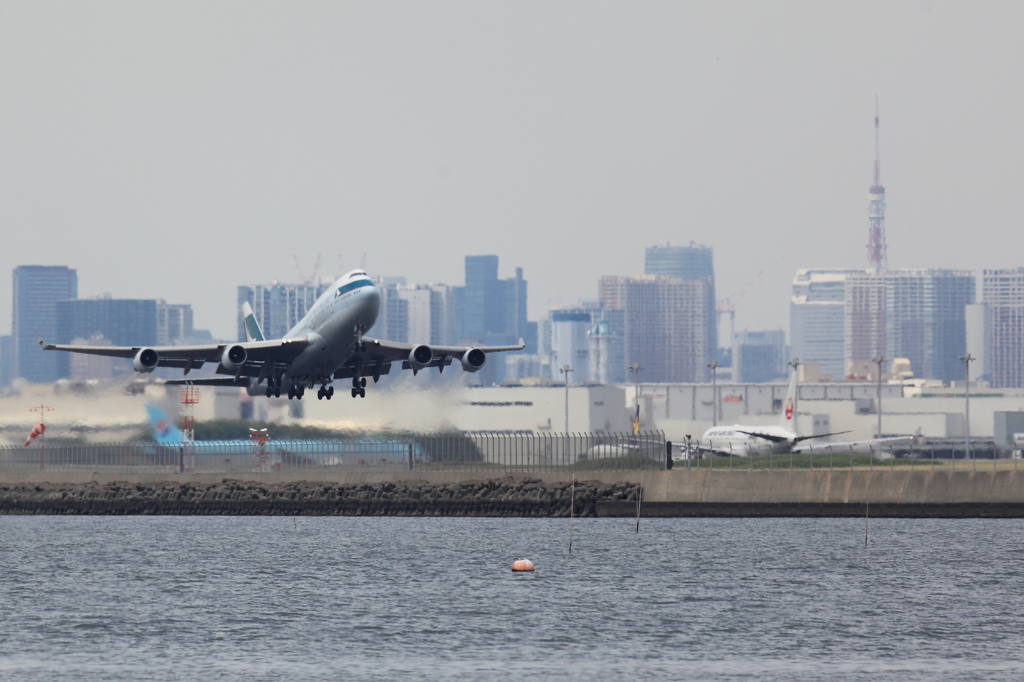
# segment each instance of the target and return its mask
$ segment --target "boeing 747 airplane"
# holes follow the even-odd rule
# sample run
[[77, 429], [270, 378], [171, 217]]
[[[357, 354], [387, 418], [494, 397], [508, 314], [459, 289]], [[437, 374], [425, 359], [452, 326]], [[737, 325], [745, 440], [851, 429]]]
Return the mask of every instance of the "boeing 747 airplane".
[[158, 347], [115, 347], [56, 345], [39, 340], [42, 349], [133, 359], [135, 371], [146, 373], [160, 367], [182, 368], [185, 375], [207, 363], [217, 363], [216, 373], [225, 377], [171, 380], [168, 384], [184, 384], [245, 387], [250, 395], [280, 396], [283, 388], [290, 398], [301, 399], [306, 389], [319, 385], [318, 399], [331, 398], [334, 393], [333, 380], [352, 378], [352, 398], [364, 396], [368, 376], [376, 382], [396, 363], [414, 372], [435, 367], [440, 372], [457, 358], [466, 372], [477, 372], [483, 367], [488, 353], [522, 350], [525, 346], [521, 338], [518, 345], [482, 347], [440, 346], [398, 343], [365, 337], [364, 333], [374, 325], [380, 309], [380, 292], [365, 271], [355, 270], [343, 276], [322, 295], [298, 324], [280, 340], [266, 340], [249, 304], [242, 305], [246, 341], [240, 343]]

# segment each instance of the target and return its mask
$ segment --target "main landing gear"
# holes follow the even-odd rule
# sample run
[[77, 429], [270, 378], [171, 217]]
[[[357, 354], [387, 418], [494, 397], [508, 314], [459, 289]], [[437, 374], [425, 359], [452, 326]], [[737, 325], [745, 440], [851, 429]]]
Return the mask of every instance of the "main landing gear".
[[329, 400], [333, 397], [334, 391], [334, 386], [322, 386], [318, 391], [317, 397], [321, 400], [325, 398]]
[[365, 398], [366, 392], [365, 388], [367, 383], [366, 378], [353, 377], [353, 387], [351, 390], [351, 394], [352, 398], [361, 397]]
[[294, 386], [290, 388], [289, 387], [288, 396], [289, 399], [295, 398], [301, 400], [304, 394], [305, 388], [302, 386]]
[[268, 380], [266, 392], [266, 397], [280, 397], [281, 392], [280, 381], [279, 379], [275, 379], [271, 377]]

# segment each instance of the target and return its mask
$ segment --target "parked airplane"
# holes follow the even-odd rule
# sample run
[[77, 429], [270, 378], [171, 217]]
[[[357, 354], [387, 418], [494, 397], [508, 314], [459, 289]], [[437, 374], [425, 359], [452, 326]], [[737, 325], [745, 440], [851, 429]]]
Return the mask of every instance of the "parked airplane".
[[279, 396], [284, 388], [289, 398], [301, 399], [306, 389], [319, 385], [318, 399], [331, 398], [334, 393], [333, 380], [352, 378], [351, 397], [365, 397], [366, 378], [371, 376], [376, 383], [381, 375], [389, 373], [393, 363], [400, 362], [402, 369], [420, 370], [435, 367], [441, 372], [457, 358], [465, 371], [476, 372], [485, 365], [487, 353], [521, 350], [526, 346], [520, 338], [518, 345], [485, 347], [435, 346], [399, 343], [364, 337], [364, 333], [374, 325], [380, 310], [380, 293], [365, 271], [354, 270], [340, 278], [315, 303], [301, 321], [281, 339], [266, 341], [248, 303], [241, 307], [247, 341], [240, 343], [158, 347], [112, 347], [57, 345], [38, 340], [43, 349], [134, 359], [134, 370], [148, 373], [159, 367], [183, 368], [185, 374], [208, 363], [217, 363], [216, 373], [229, 376], [212, 378], [172, 380], [168, 384], [184, 384], [245, 387], [250, 395]]
[[700, 443], [700, 450], [716, 453], [744, 456], [806, 452], [814, 451], [818, 452], [827, 451], [830, 447], [835, 451], [878, 452], [884, 447], [891, 447], [909, 444], [914, 438], [910, 436], [891, 437], [857, 441], [812, 443], [807, 441], [845, 433], [841, 432], [804, 436], [799, 435], [796, 406], [797, 388], [797, 364], [794, 360], [791, 379], [778, 425], [774, 426], [733, 425], [712, 427], [706, 431]]

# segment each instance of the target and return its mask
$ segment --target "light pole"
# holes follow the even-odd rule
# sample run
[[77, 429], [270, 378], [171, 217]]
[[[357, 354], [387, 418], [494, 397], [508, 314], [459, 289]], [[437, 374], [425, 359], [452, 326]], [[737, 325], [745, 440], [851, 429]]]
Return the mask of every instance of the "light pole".
[[639, 421], [639, 405], [640, 407], [639, 399], [640, 395], [639, 384], [639, 374], [644, 368], [638, 362], [630, 365], [628, 368], [633, 375], [635, 386], [635, 395], [636, 417], [637, 421]]
[[969, 362], [976, 360], [969, 352], [959, 358], [965, 365], [965, 458], [970, 457], [970, 449], [969, 445], [970, 435], [970, 428], [969, 421], [970, 417], [969, 406]]
[[872, 360], [878, 367], [877, 386], [877, 422], [878, 420], [876, 438], [882, 438], [882, 408], [881, 397], [882, 375], [882, 365], [884, 362], [884, 357], [880, 354]]
[[569, 429], [569, 373], [573, 371], [569, 365], [565, 365], [558, 371], [563, 374], [565, 379], [565, 432], [568, 433]]
[[[706, 366], [712, 370], [713, 378], [713, 395], [712, 399], [713, 415], [713, 426], [717, 426], [717, 422], [719, 403], [717, 393], [717, 368], [720, 366], [716, 359]], [[733, 382], [735, 385], [735, 377]]]

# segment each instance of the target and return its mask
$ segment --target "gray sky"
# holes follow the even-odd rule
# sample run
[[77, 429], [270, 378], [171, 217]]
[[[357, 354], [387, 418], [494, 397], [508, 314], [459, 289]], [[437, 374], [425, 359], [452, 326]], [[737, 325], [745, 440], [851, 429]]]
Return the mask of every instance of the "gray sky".
[[11, 269], [20, 264], [67, 264], [78, 269], [81, 296], [109, 291], [114, 297], [157, 297], [194, 304], [196, 326], [234, 337], [236, 284], [296, 280], [293, 253], [308, 272], [320, 251], [324, 276], [357, 267], [365, 251], [368, 270], [422, 282], [461, 283], [464, 254], [498, 253], [503, 277], [522, 265], [530, 285], [530, 318], [595, 295], [601, 274], [641, 274], [644, 246], [697, 241], [714, 247], [719, 295], [729, 295], [762, 269], [756, 285], [737, 304], [737, 328], [788, 328], [789, 285], [796, 267], [865, 265], [875, 95], [880, 97], [890, 266], [983, 268], [1023, 266], [1020, 230], [1024, 213], [1024, 87], [1022, 83], [1024, 2], [669, 3], [526, 2], [504, 3], [48, 3], [35, 1], [0, 3], [0, 330], [10, 330]]

